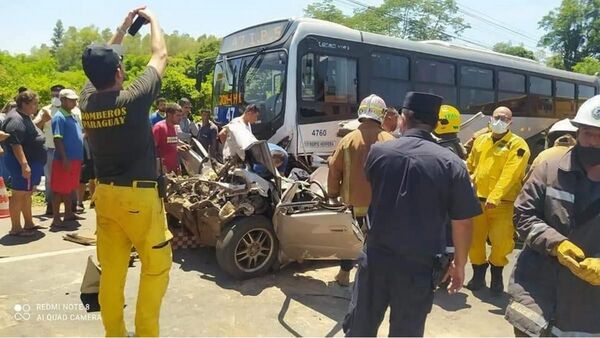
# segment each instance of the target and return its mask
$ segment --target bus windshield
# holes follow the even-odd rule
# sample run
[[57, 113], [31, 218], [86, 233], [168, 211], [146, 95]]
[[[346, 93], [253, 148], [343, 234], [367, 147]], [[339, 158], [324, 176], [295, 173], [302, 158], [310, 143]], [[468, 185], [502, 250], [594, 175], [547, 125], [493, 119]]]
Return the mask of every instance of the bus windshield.
[[[225, 57], [215, 65], [214, 78], [214, 90], [213, 97], [217, 115], [217, 121], [221, 123], [227, 123], [233, 118], [240, 115], [239, 107], [254, 104], [258, 106], [261, 112], [258, 123], [268, 123], [281, 113], [283, 108], [287, 54], [283, 51], [271, 51], [229, 59]], [[242, 84], [240, 78], [244, 79]]]

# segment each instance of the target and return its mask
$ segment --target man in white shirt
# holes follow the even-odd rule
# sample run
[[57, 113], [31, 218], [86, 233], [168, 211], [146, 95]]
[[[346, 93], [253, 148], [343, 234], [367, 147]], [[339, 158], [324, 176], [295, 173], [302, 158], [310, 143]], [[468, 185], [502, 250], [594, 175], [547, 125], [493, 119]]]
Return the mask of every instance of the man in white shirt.
[[232, 127], [237, 127], [241, 125], [246, 128], [249, 133], [252, 134], [252, 129], [251, 125], [257, 122], [260, 115], [260, 111], [258, 107], [253, 104], [249, 104], [242, 115], [233, 119], [220, 131], [218, 135], [220, 142], [224, 144], [223, 155], [224, 160], [225, 159], [232, 156], [231, 151], [232, 146], [231, 143], [234, 142], [231, 135], [229, 132]]
[[51, 103], [48, 105], [43, 107], [38, 113], [33, 122], [37, 127], [43, 131], [45, 138], [45, 144], [47, 151], [47, 161], [44, 168], [45, 184], [45, 198], [47, 206], [45, 215], [50, 216], [53, 214], [52, 203], [52, 195], [50, 187], [51, 179], [51, 169], [55, 151], [54, 138], [52, 131], [51, 121], [53, 116], [61, 108], [61, 103], [59, 96], [60, 91], [66, 87], [58, 84], [53, 86], [50, 88], [51, 94]]

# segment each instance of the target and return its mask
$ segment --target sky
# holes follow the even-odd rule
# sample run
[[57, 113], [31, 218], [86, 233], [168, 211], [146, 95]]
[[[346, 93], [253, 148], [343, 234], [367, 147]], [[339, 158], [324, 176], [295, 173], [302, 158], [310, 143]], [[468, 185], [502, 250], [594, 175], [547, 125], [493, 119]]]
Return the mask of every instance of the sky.
[[[12, 1], [0, 0], [0, 13], [3, 13], [0, 34], [0, 50], [6, 50], [12, 53], [28, 53], [32, 47], [45, 43], [49, 44], [56, 21], [60, 19], [65, 27], [74, 26], [79, 28], [90, 25], [94, 25], [102, 29], [107, 28], [116, 29], [130, 9], [144, 4], [156, 14], [164, 31], [170, 33], [176, 31], [196, 36], [207, 34], [221, 37], [242, 28], [277, 19], [303, 16], [303, 9], [314, 0], [199, 0], [195, 1], [177, 0], [135, 0], [107, 0], [87, 1], [63, 0], [41, 1], [30, 0]], [[538, 23], [543, 16], [560, 5], [561, 0], [457, 0], [459, 6], [464, 12], [459, 14], [473, 27], [463, 32], [462, 38], [480, 45], [490, 47], [500, 41], [510, 41], [514, 44], [523, 43], [528, 49], [536, 49], [538, 39], [545, 33], [538, 29]], [[349, 14], [358, 6], [349, 4], [346, 0], [334, 0], [334, 4]], [[383, 0], [362, 0], [359, 2], [370, 5], [379, 5]], [[488, 23], [492, 21], [516, 32], [511, 32]], [[475, 18], [471, 15], [484, 16], [488, 22]]]

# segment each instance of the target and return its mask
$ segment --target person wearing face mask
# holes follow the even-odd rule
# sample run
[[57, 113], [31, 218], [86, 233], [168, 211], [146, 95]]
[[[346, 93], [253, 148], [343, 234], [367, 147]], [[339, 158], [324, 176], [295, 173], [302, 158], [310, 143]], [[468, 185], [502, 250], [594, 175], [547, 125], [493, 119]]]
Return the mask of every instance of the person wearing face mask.
[[[502, 293], [504, 289], [502, 273], [503, 269], [508, 263], [507, 255], [511, 253], [514, 248], [513, 203], [521, 189], [523, 179], [530, 155], [530, 150], [524, 139], [516, 135], [509, 130], [512, 120], [512, 113], [509, 108], [501, 106], [494, 110], [489, 126], [491, 131], [482, 135], [475, 140], [472, 150], [467, 159], [467, 166], [474, 184], [484, 212], [474, 219], [473, 239], [469, 253], [469, 257], [473, 267], [473, 277], [466, 286], [471, 290], [479, 290], [485, 286], [485, 277], [488, 266], [491, 266], [491, 280], [490, 289], [493, 294], [498, 295]], [[486, 252], [486, 241], [489, 237], [491, 244], [491, 252], [488, 258]]]
[[600, 94], [582, 104], [571, 124], [579, 128], [576, 135], [576, 145], [565, 153], [546, 158], [536, 167], [524, 186], [515, 203], [514, 222], [520, 235], [525, 239], [525, 247], [517, 259], [508, 289], [511, 299], [505, 318], [515, 327], [515, 336], [600, 336], [600, 324], [598, 312], [600, 308]]
[[39, 129], [43, 131], [45, 138], [45, 144], [47, 155], [47, 160], [44, 168], [45, 184], [45, 200], [47, 205], [45, 215], [49, 216], [53, 215], [52, 199], [53, 195], [51, 189], [52, 163], [53, 163], [55, 150], [54, 137], [51, 124], [52, 118], [59, 110], [61, 106], [61, 101], [59, 97], [60, 90], [66, 89], [63, 85], [57, 84], [50, 87], [51, 97], [51, 103], [43, 107], [38, 113], [33, 122]]

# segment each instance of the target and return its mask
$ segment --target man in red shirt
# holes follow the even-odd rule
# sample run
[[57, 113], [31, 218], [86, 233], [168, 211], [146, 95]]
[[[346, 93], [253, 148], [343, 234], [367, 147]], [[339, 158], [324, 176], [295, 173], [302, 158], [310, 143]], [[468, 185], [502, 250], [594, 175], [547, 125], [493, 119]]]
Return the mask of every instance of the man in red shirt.
[[166, 106], [166, 119], [155, 124], [152, 130], [155, 143], [157, 156], [161, 159], [163, 166], [163, 172], [167, 173], [174, 172], [180, 175], [180, 169], [177, 155], [178, 149], [178, 142], [177, 129], [183, 116], [182, 109], [178, 104], [171, 103]]

